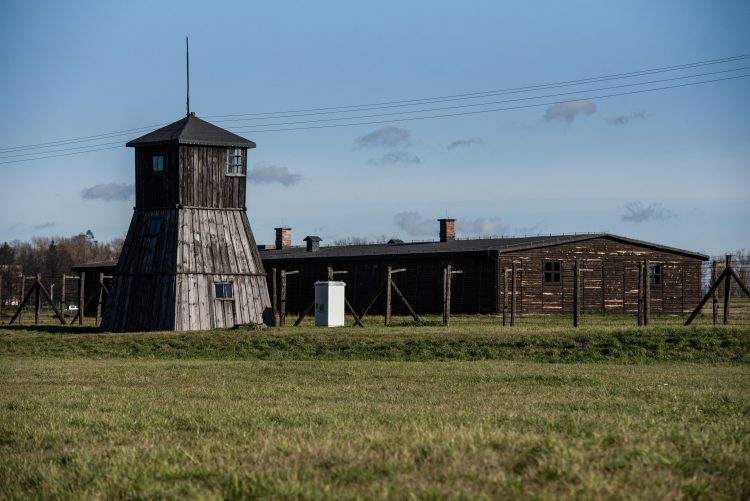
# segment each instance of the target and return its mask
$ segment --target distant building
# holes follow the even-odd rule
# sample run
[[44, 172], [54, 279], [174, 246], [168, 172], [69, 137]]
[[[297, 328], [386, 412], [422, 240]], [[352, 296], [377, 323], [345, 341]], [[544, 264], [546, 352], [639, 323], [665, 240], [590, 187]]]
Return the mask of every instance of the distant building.
[[[291, 241], [291, 234], [278, 236], [276, 248], [259, 251], [264, 267], [268, 271], [269, 290], [273, 280], [272, 271], [283, 269], [300, 272], [287, 277], [287, 311], [300, 312], [314, 299], [314, 281], [327, 279], [327, 267], [348, 272], [335, 278], [346, 282], [346, 297], [358, 313], [362, 311], [383, 283], [385, 266], [406, 271], [393, 275], [394, 282], [417, 313], [438, 313], [442, 312], [443, 268], [448, 264], [464, 273], [452, 275], [451, 312], [456, 313], [501, 313], [503, 308], [504, 270], [515, 263], [519, 269], [517, 280], [517, 309], [522, 314], [573, 313], [573, 270], [576, 259], [586, 271], [581, 273], [581, 298], [583, 311], [611, 314], [636, 313], [637, 307], [639, 265], [645, 258], [650, 260], [651, 312], [677, 314], [693, 311], [701, 297], [701, 264], [709, 259], [706, 255], [604, 233], [596, 234], [475, 239], [457, 240], [453, 229], [454, 219], [441, 219], [440, 241], [411, 243], [394, 240], [386, 244], [292, 247], [282, 243]], [[397, 298], [392, 303], [394, 314], [407, 314], [406, 309]], [[374, 311], [384, 312], [385, 299], [381, 294]], [[287, 227], [276, 232], [290, 232]]]

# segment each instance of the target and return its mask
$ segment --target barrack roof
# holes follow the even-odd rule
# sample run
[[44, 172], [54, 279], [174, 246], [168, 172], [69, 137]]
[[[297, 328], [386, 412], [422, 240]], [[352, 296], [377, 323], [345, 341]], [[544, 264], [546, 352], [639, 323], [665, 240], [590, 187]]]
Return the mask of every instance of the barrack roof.
[[109, 271], [114, 272], [118, 263], [118, 260], [112, 260], [110, 261], [103, 261], [86, 263], [70, 267], [74, 271], [83, 271], [83, 272], [95, 270], [103, 272]]
[[552, 246], [598, 238], [608, 238], [613, 240], [694, 258], [706, 261], [709, 257], [703, 254], [623, 237], [607, 233], [590, 234], [522, 237], [484, 238], [446, 241], [416, 242], [322, 247], [316, 252], [307, 252], [305, 248], [291, 248], [287, 247], [280, 249], [260, 250], [262, 261], [269, 263], [310, 260], [339, 260], [406, 257], [411, 256], [447, 257], [458, 255], [487, 255], [494, 256], [508, 252]]
[[214, 146], [255, 148], [255, 143], [198, 118], [191, 114], [180, 120], [126, 143], [126, 147], [133, 147], [175, 144], [184, 144]]

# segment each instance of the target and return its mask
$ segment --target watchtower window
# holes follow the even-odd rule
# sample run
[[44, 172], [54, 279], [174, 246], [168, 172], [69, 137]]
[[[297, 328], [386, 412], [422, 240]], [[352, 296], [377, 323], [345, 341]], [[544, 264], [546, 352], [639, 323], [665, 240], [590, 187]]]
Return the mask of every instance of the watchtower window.
[[152, 172], [163, 172], [164, 168], [164, 158], [163, 154], [158, 156], [153, 156], [152, 161]]
[[649, 278], [651, 286], [662, 286], [662, 265], [658, 264], [649, 267]]
[[544, 268], [543, 283], [546, 285], [557, 285], [561, 284], [562, 266], [560, 261], [544, 261]]
[[233, 292], [231, 283], [215, 283], [215, 289], [216, 299], [220, 299], [229, 300], [233, 299]]
[[242, 148], [228, 148], [227, 165], [227, 174], [242, 174]]
[[147, 235], [155, 235], [159, 234], [162, 220], [161, 218], [150, 218], [149, 220], [148, 227], [148, 231]]

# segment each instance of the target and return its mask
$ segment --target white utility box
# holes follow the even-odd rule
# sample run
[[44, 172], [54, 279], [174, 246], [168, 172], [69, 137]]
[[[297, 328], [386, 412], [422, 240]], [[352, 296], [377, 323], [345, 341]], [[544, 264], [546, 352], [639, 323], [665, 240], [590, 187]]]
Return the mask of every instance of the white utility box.
[[320, 281], [315, 283], [315, 325], [329, 327], [344, 326], [345, 302], [345, 283], [341, 281]]

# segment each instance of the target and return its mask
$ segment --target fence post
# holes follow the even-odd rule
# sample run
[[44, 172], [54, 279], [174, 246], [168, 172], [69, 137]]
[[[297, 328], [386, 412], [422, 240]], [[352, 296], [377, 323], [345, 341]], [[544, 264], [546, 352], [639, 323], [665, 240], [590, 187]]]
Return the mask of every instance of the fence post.
[[282, 269], [280, 272], [281, 288], [280, 302], [279, 319], [279, 327], [285, 327], [286, 303], [286, 270]]
[[35, 325], [40, 325], [41, 321], [41, 292], [39, 286], [41, 279], [41, 274], [37, 273], [35, 282], [34, 287], [36, 287], [35, 294], [36, 305], [35, 308]]
[[387, 266], [386, 270], [387, 274], [386, 283], [386, 302], [385, 321], [385, 325], [390, 325], [391, 321], [391, 306], [392, 292], [391, 288], [392, 278], [392, 266]]
[[275, 265], [272, 269], [272, 279], [271, 286], [272, 292], [271, 290], [272, 296], [272, 309], [274, 321], [274, 326], [277, 326], [277, 316], [278, 312], [277, 297], [277, 273]]
[[84, 311], [85, 307], [84, 303], [85, 299], [84, 297], [85, 279], [85, 272], [79, 272], [79, 277], [78, 292], [79, 297], [78, 302], [79, 310], [78, 315], [79, 325], [83, 325], [84, 321]]
[[61, 295], [60, 308], [61, 312], [64, 312], [65, 308], [64, 309], [65, 304], [66, 280], [66, 276], [67, 275], [63, 274], [62, 275]]
[[446, 322], [446, 310], [447, 288], [447, 267], [443, 267], [443, 293], [442, 297], [443, 307], [443, 317], [442, 322], [444, 326]]
[[507, 326], [507, 321], [508, 299], [508, 282], [507, 275], [508, 277], [509, 268], [505, 267], [503, 270], [503, 285], [504, 289], [503, 300], [503, 326]]
[[650, 275], [651, 277], [650, 268], [650, 263], [647, 258], [644, 262], [644, 326], [650, 326]]
[[[715, 289], [712, 296], [712, 304], [713, 326], [718, 325], [718, 298]], [[712, 263], [712, 277], [711, 281], [712, 285], [716, 281], [718, 277], [717, 270], [718, 262], [714, 259]]]
[[[724, 325], [730, 325], [730, 296], [731, 280], [731, 276], [728, 272], [725, 274], [724, 293]], [[727, 255], [725, 269], [730, 270], [732, 266], [732, 255]]]
[[[21, 293], [19, 297], [19, 307], [24, 297], [25, 291], [25, 280], [26, 276], [22, 275], [21, 286]], [[21, 310], [18, 317], [18, 321], [19, 325], [22, 325], [23, 321], [23, 311], [25, 307], [25, 304], [24, 306]]]
[[[2, 295], [2, 274], [0, 274], [0, 313], [2, 313], [3, 300]], [[2, 316], [1, 314], [0, 316]]]
[[102, 318], [102, 306], [104, 283], [103, 285], [104, 277], [104, 273], [99, 273], [98, 287], [97, 292], [97, 299], [96, 322], [96, 328], [100, 327]]
[[643, 312], [643, 263], [638, 263], [638, 327], [643, 326], [643, 317], [641, 316]]
[[451, 297], [451, 289], [452, 271], [452, 267], [450, 263], [446, 266], [446, 289], [445, 312], [445, 325], [448, 326], [450, 325], [450, 319]]
[[511, 327], [515, 326], [516, 314], [516, 263], [514, 262], [512, 263], [511, 274], [511, 314], [510, 325]]
[[581, 327], [581, 308], [579, 304], [578, 304], [580, 292], [579, 289], [579, 285], [581, 278], [581, 265], [580, 260], [576, 259], [575, 269], [573, 271], [573, 327]]

